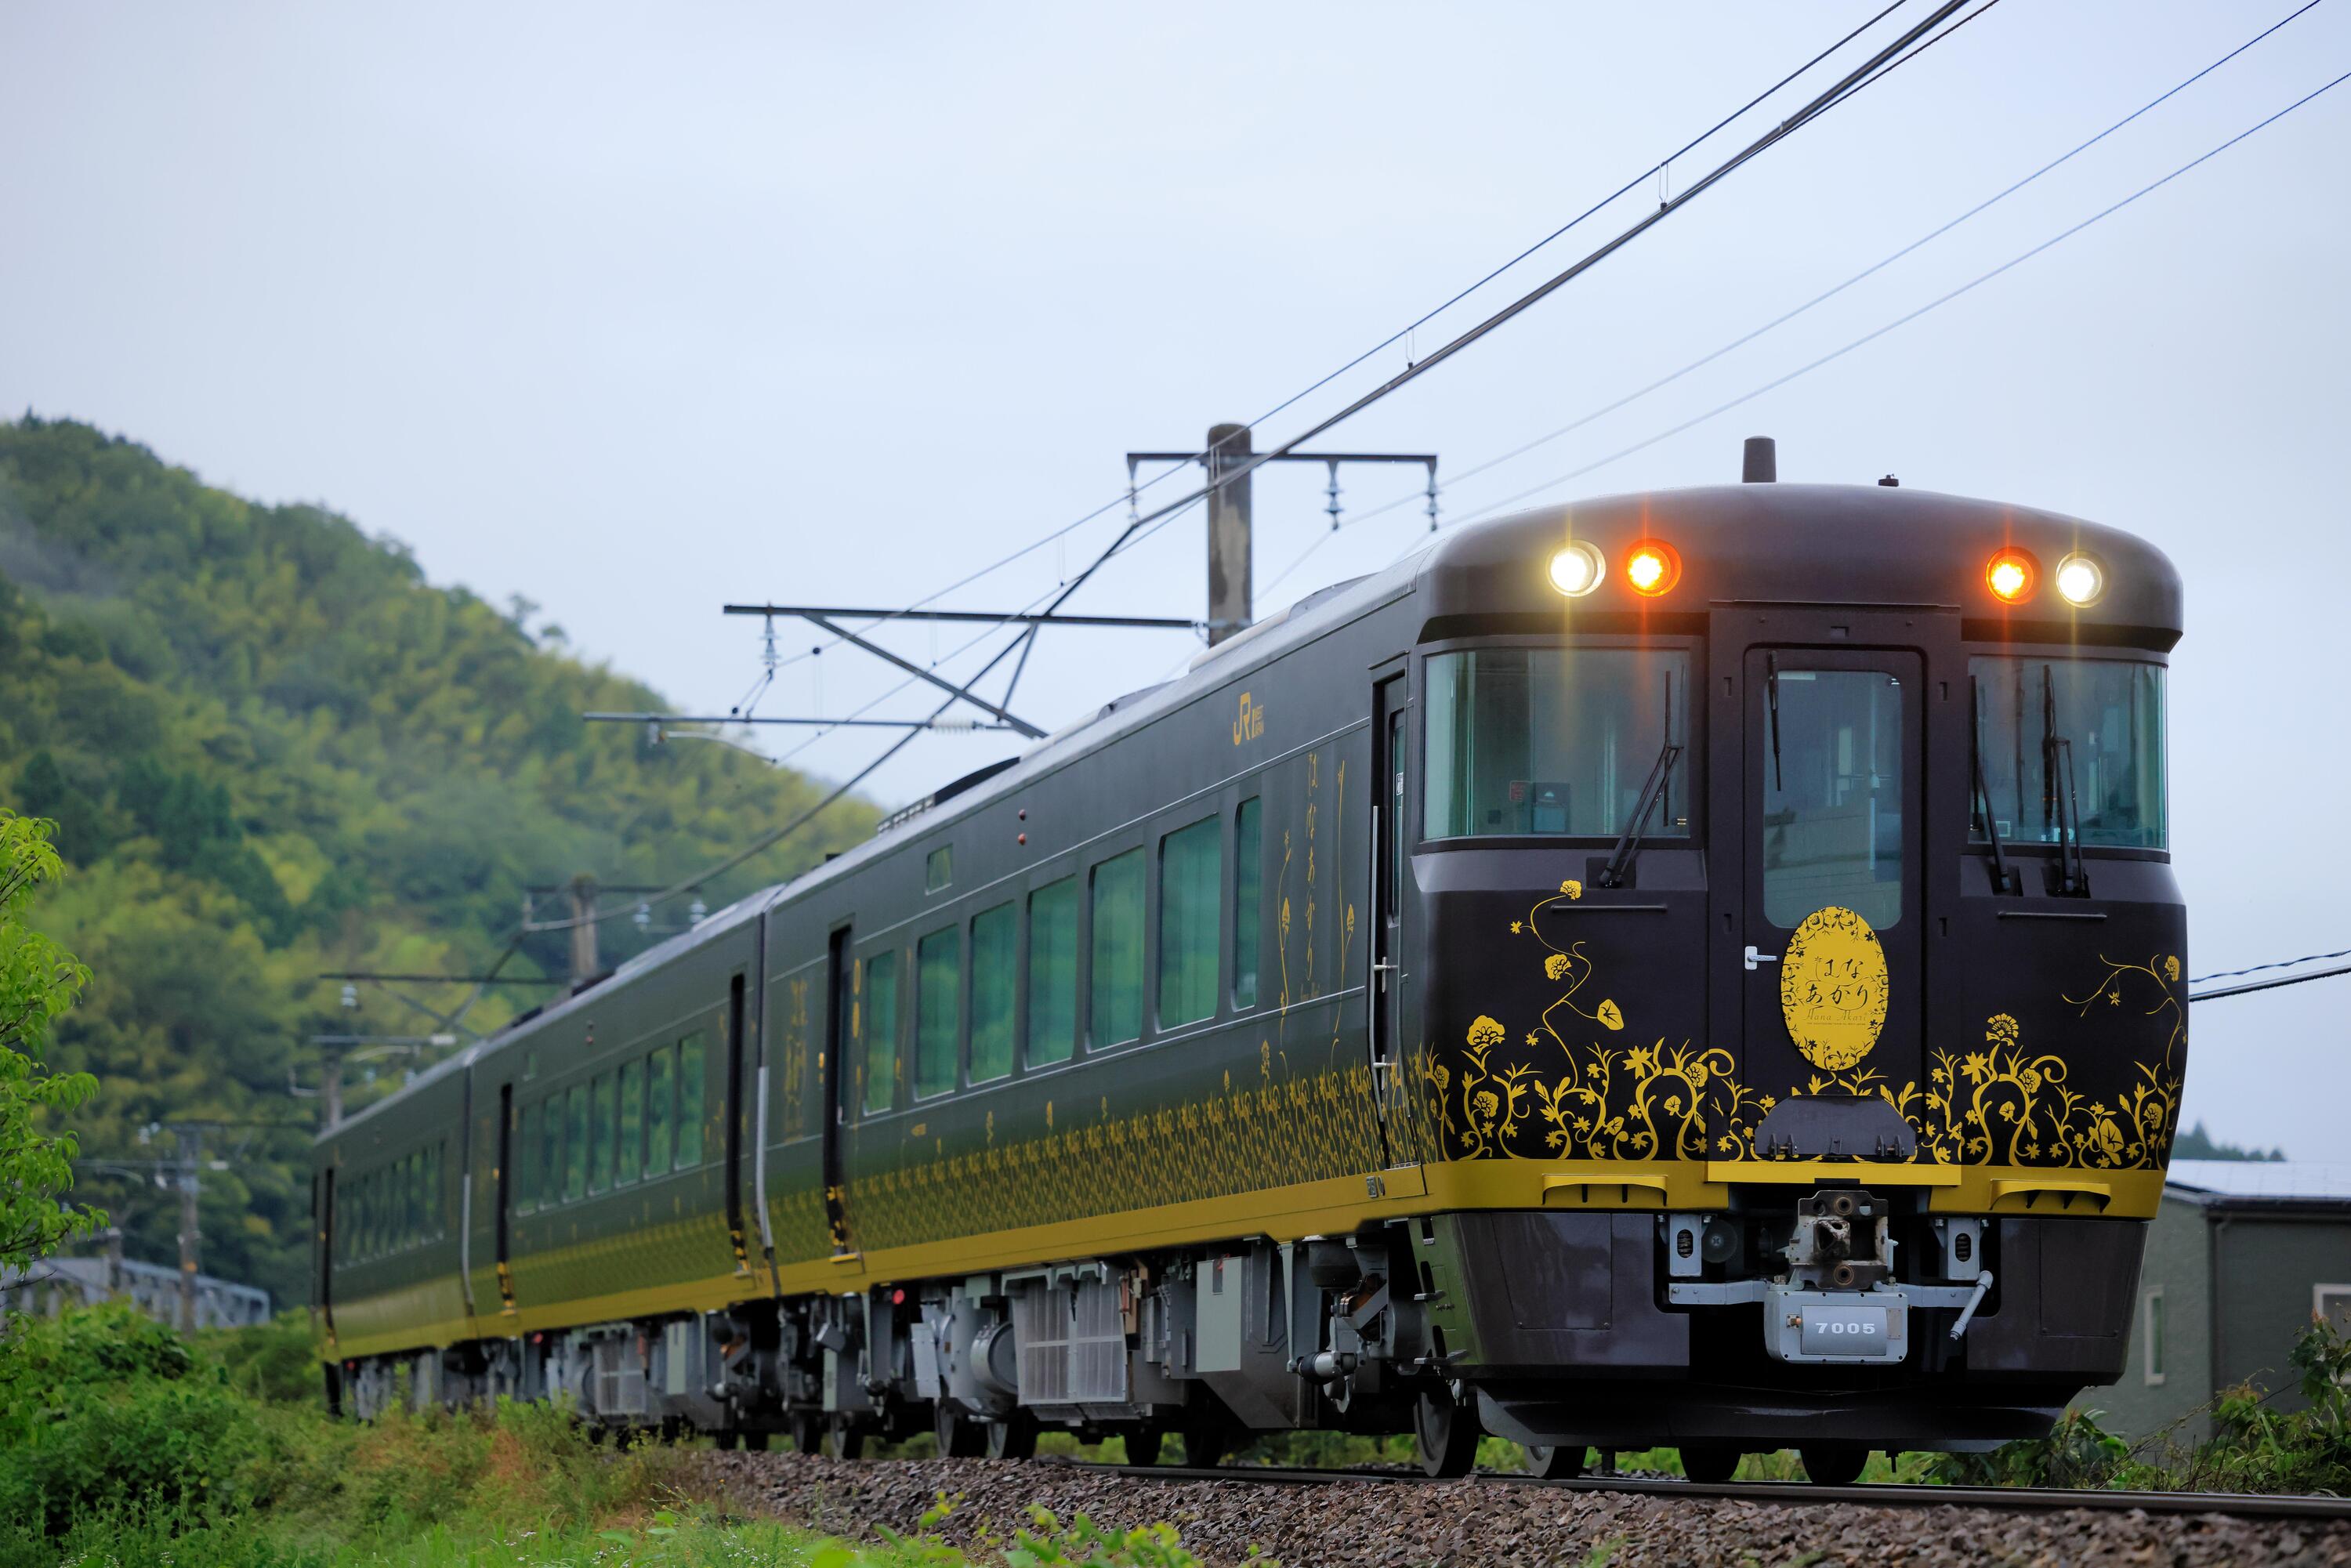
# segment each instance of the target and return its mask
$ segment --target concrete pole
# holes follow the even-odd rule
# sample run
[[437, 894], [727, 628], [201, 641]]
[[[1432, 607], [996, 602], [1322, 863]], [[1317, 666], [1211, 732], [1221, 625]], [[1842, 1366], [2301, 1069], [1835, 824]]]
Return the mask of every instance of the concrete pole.
[[323, 1126], [328, 1132], [336, 1129], [342, 1119], [342, 1088], [343, 1050], [339, 1047], [329, 1047], [323, 1055], [321, 1066], [321, 1103]]
[[575, 988], [601, 972], [598, 935], [595, 918], [598, 887], [593, 877], [582, 873], [571, 881], [569, 890], [573, 925], [570, 928], [570, 978]]
[[1247, 462], [1252, 452], [1250, 432], [1248, 426], [1223, 423], [1211, 427], [1207, 438], [1207, 478], [1215, 487], [1209, 495], [1207, 531], [1208, 641], [1212, 646], [1247, 628], [1252, 622], [1252, 515], [1250, 474], [1223, 483], [1225, 474]]
[[180, 1188], [182, 1217], [178, 1239], [180, 1258], [180, 1326], [183, 1333], [193, 1333], [197, 1326], [197, 1281], [200, 1270], [201, 1243], [199, 1213], [200, 1173], [202, 1163], [202, 1131], [198, 1128], [183, 1126], [175, 1129], [180, 1156]]

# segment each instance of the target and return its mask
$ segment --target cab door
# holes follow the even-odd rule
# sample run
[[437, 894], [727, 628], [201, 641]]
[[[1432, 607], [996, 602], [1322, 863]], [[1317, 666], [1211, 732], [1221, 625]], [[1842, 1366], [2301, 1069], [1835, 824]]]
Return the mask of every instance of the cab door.
[[[1844, 1093], [1870, 1097], [1921, 1082], [1926, 1016], [1923, 803], [1926, 704], [1920, 655], [1915, 650], [1859, 648], [1795, 641], [1751, 645], [1745, 652], [1740, 966], [1744, 1082], [1759, 1094]], [[1812, 1155], [1824, 1151], [1805, 1146], [1775, 1151]], [[1873, 1148], [1840, 1150], [1867, 1158]]]
[[1374, 687], [1369, 868], [1370, 909], [1366, 1000], [1369, 1056], [1383, 1137], [1382, 1163], [1393, 1165], [1403, 1142], [1389, 1122], [1403, 1110], [1405, 1022], [1404, 959], [1408, 904], [1407, 741], [1409, 710], [1405, 678], [1400, 675], [1379, 681]]

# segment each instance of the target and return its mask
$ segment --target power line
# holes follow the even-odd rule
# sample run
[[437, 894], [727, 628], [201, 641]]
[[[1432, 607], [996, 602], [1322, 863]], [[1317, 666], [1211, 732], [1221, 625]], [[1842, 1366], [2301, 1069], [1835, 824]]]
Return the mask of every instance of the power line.
[[1701, 424], [1789, 383], [1940, 308], [2080, 233], [2188, 172], [2351, 78], [2351, 72], [2346, 72], [2148, 184], [1966, 283], [1803, 365], [1669, 428], [1597, 460], [1492, 503], [1458, 520], [1455, 526], [1483, 519], [1554, 486], [1583, 476]]
[[[1652, 178], [1809, 72], [1896, 11], [1907, 0], [1894, 1], [1677, 149], [1539, 240], [1366, 350], [1279, 402], [1251, 423], [1252, 427], [1283, 412], [1390, 347], [1550, 246]], [[1132, 504], [1136, 497], [1181, 471], [1180, 465], [1130, 488], [1070, 522], [911, 603], [906, 609], [921, 609], [1068, 535], [1111, 512], [1123, 499]], [[1929, 38], [1918, 47], [1879, 68], [1886, 53], [1898, 51], [1919, 33], [1929, 28], [1965, 1], [1951, 0], [1923, 23], [1860, 68], [1865, 79], [1855, 81], [1851, 75], [1831, 92], [1840, 94], [1835, 102], [1852, 95], [1991, 9], [2000, 0], [1990, 0], [1945, 31]], [[1792, 131], [1804, 118], [1815, 118], [1834, 102], [1809, 107], [1775, 130], [1770, 139], [1775, 141]], [[1385, 394], [1384, 390], [1316, 429], [1327, 429]], [[812, 649], [809, 653], [794, 654], [772, 668], [787, 667], [814, 655], [822, 649]], [[772, 674], [772, 670], [754, 685], [745, 700], [755, 700]], [[862, 630], [869, 631], [903, 612], [890, 612]], [[1132, 518], [1127, 534], [1154, 518]], [[1190, 455], [1186, 461], [1202, 461], [1213, 455], [1206, 450]], [[1123, 533], [1103, 558], [1116, 553], [1126, 538]], [[1417, 368], [1409, 368], [1405, 380], [1418, 373]], [[1223, 476], [1228, 480], [1239, 476], [1239, 470]], [[1741, 155], [1740, 162], [1760, 147]], [[1541, 292], [1559, 286], [1555, 280]], [[1695, 186], [1682, 199], [1698, 193]], [[1423, 368], [1435, 361], [1417, 361]]]
[[[1973, 206], [1836, 285], [1666, 375], [1510, 450], [1450, 476], [1437, 489], [1444, 493], [1623, 409], [1754, 341], [1851, 288], [1972, 220], [2144, 116], [2322, 4], [2324, 0], [2309, 1], [2103, 130]], [[1267, 584], [1268, 592], [1299, 570], [1332, 537], [1328, 531], [1318, 536]], [[1415, 491], [1347, 518], [1346, 527], [1365, 523], [1423, 497]], [[1490, 507], [1470, 516], [1487, 515]]]
[[2309, 955], [2292, 959], [2270, 962], [2235, 970], [2217, 972], [2191, 977], [2189, 984], [2197, 985], [2214, 980], [2235, 978], [2275, 969], [2294, 967], [2307, 964], [2351, 957], [2351, 948], [2339, 951]]
[[2191, 993], [2189, 998], [2191, 1002], [2213, 999], [2269, 990], [2312, 981], [2351, 974], [2351, 964], [2311, 973], [2256, 982], [2199, 993]]

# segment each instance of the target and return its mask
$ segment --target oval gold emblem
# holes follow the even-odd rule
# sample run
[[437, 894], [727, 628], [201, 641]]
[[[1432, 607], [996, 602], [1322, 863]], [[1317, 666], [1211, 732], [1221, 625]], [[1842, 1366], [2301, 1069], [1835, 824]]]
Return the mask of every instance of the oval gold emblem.
[[1781, 967], [1781, 995], [1784, 1018], [1792, 1041], [1809, 1061], [1826, 1071], [1843, 1071], [1859, 1062], [1873, 1048], [1884, 1025], [1888, 1007], [1888, 970], [1882, 946], [1867, 921], [1852, 910], [1831, 905], [1808, 915], [1790, 939]]

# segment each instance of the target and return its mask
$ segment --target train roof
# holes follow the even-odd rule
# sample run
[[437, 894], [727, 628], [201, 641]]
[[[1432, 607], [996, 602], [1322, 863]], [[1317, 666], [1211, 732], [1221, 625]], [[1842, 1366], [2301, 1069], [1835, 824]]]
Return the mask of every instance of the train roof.
[[[2182, 585], [2177, 570], [2158, 548], [2120, 529], [2040, 509], [1896, 486], [1757, 483], [1624, 494], [1531, 509], [1456, 528], [1411, 550], [1383, 569], [1315, 591], [1197, 656], [1181, 676], [1119, 696], [1010, 758], [934, 791], [931, 809], [893, 813], [874, 838], [789, 881], [758, 890], [622, 964], [611, 976], [430, 1068], [400, 1092], [346, 1118], [342, 1132], [420, 1089], [590, 1004], [595, 992], [728, 934], [782, 899], [809, 893], [923, 834], [948, 825], [1171, 711], [1409, 593], [1422, 600], [1414, 641], [1531, 623], [1603, 630], [1687, 624], [1719, 602], [1838, 602], [1959, 609], [1971, 637], [2169, 648], [2182, 632]], [[1614, 570], [1588, 598], [1564, 601], [1547, 578], [1551, 555], [1574, 539], [1593, 544], [1613, 569], [1637, 541], [1664, 540], [1679, 558], [1683, 576], [1670, 593], [1652, 601], [1636, 596]], [[1983, 586], [1991, 552], [2011, 545], [2032, 552], [2043, 573], [2039, 593], [2021, 609], [1997, 605]], [[2046, 575], [2073, 552], [2090, 554], [2105, 572], [2106, 593], [2088, 609], [2073, 610], [2056, 597]]]

